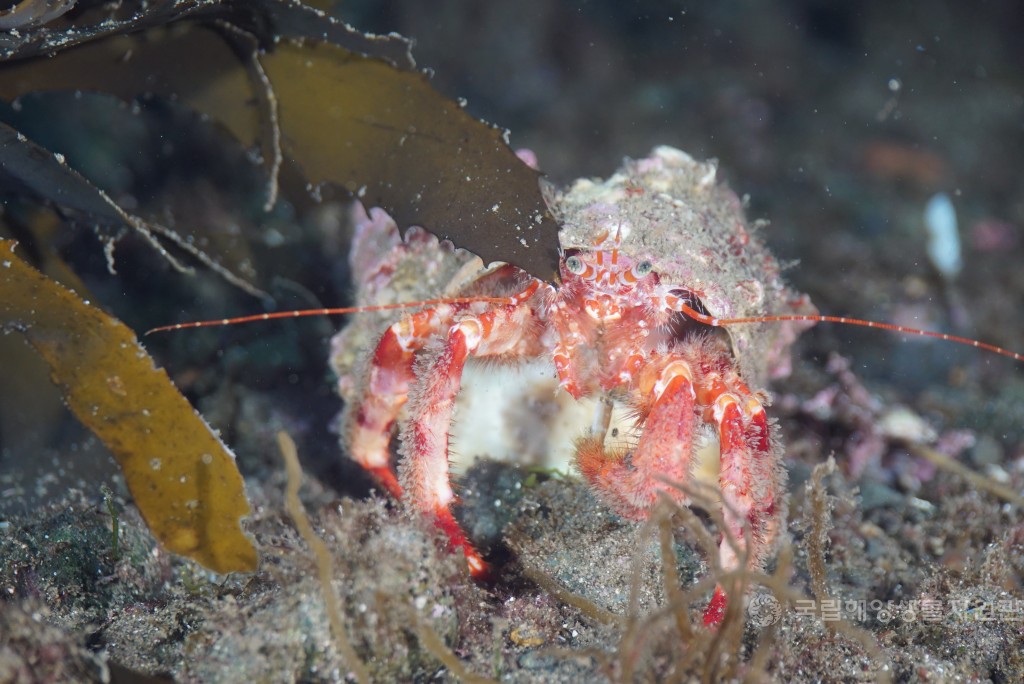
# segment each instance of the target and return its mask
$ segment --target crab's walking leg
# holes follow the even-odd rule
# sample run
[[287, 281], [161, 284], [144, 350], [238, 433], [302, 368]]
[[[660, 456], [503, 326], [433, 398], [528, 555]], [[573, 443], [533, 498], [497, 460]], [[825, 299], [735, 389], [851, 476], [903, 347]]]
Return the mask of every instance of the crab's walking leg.
[[401, 498], [402, 489], [390, 464], [390, 439], [393, 425], [408, 398], [410, 385], [414, 379], [413, 363], [415, 354], [445, 325], [450, 325], [455, 308], [445, 304], [401, 319], [389, 327], [378, 344], [370, 363], [366, 385], [361, 403], [351, 408], [349, 432], [352, 436], [349, 445], [350, 455], [396, 498]]
[[[711, 408], [711, 417], [718, 427], [720, 446], [720, 483], [725, 527], [719, 549], [719, 563], [723, 571], [736, 570], [745, 556], [748, 569], [760, 569], [766, 554], [779, 532], [781, 512], [778, 508], [778, 496], [784, 475], [779, 465], [779, 455], [764, 408], [758, 400], [733, 372], [727, 372], [728, 380], [714, 371], [707, 375], [704, 387], [707, 397], [701, 397], [703, 403]], [[713, 626], [719, 623], [726, 609], [726, 594], [719, 584], [704, 614], [704, 625]]]
[[[704, 419], [717, 425], [720, 443], [720, 480], [725, 528], [719, 547], [719, 565], [726, 572], [739, 568], [743, 557], [750, 569], [759, 569], [778, 532], [782, 515], [777, 504], [783, 475], [777, 450], [764, 408], [729, 365], [729, 359], [706, 358], [701, 360], [670, 356], [641, 369], [636, 386], [642, 399], [652, 397], [639, 442], [633, 452], [608, 453], [600, 436], [580, 440], [576, 464], [601, 495], [623, 515], [635, 519], [644, 519], [661, 491], [683, 504], [687, 502], [684, 492], [669, 482], [686, 483], [690, 477], [694, 425], [701, 419], [697, 407], [705, 407]], [[713, 626], [720, 622], [726, 609], [726, 594], [719, 584], [704, 614], [704, 625]]]
[[450, 481], [448, 457], [449, 433], [455, 400], [459, 391], [465, 362], [470, 356], [511, 358], [536, 355], [539, 351], [538, 325], [532, 320], [534, 313], [527, 304], [501, 306], [481, 314], [462, 316], [451, 326], [441, 348], [416, 368], [417, 379], [420, 384], [414, 393], [410, 421], [403, 431], [401, 440], [402, 464], [401, 480], [407, 496], [415, 508], [434, 517], [438, 525], [447, 534], [452, 548], [461, 546], [474, 576], [486, 574], [487, 568], [482, 558], [469, 542], [449, 508], [455, 497]]

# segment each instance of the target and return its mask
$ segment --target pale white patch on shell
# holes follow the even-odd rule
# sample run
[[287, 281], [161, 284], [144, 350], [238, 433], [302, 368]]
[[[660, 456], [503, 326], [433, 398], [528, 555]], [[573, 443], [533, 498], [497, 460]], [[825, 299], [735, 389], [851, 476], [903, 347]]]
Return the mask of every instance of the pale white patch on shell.
[[[559, 388], [550, 361], [537, 360], [512, 367], [470, 362], [466, 367], [461, 391], [457, 400], [455, 418], [451, 431], [451, 460], [453, 472], [463, 472], [479, 456], [524, 465], [534, 465], [568, 471], [573, 460], [576, 440], [585, 434], [597, 407], [596, 399], [577, 401]], [[617, 440], [622, 447], [635, 442], [635, 435], [626, 408], [616, 407], [612, 413], [611, 427], [618, 430]]]

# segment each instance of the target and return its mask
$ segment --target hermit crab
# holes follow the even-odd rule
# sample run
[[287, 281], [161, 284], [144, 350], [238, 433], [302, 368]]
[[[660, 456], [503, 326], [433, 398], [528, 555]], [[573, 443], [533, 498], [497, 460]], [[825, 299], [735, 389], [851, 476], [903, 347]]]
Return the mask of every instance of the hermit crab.
[[[403, 234], [383, 210], [355, 204], [350, 267], [357, 288], [354, 308], [282, 312], [167, 326], [162, 330], [310, 315], [351, 314], [349, 324], [333, 339], [331, 360], [345, 404], [341, 428], [343, 448], [389, 493], [436, 522], [454, 549], [462, 548], [472, 575], [487, 575], [488, 566], [451, 513], [456, 497], [448, 471], [457, 414], [465, 410], [464, 378], [477, 367], [478, 375], [493, 375], [498, 367], [532, 365], [532, 390], [518, 394], [502, 381], [501, 392], [514, 408], [517, 454], [551, 450], [559, 439], [569, 445], [576, 468], [610, 507], [628, 519], [643, 520], [661, 496], [686, 506], [698, 451], [712, 442], [719, 452], [718, 483], [723, 523], [717, 561], [723, 571], [762, 570], [782, 529], [787, 504], [780, 432], [765, 410], [771, 403], [765, 384], [790, 372], [790, 346], [801, 331], [817, 322], [847, 323], [945, 339], [1024, 361], [1023, 355], [974, 340], [887, 324], [818, 314], [807, 297], [785, 286], [778, 264], [744, 216], [742, 201], [717, 178], [715, 162], [698, 162], [680, 150], [659, 146], [646, 159], [628, 160], [607, 180], [579, 180], [563, 191], [546, 187], [547, 204], [560, 225], [559, 274], [549, 283], [507, 263], [484, 265], [480, 258], [414, 226]], [[705, 625], [715, 626], [724, 616], [727, 595], [719, 584], [704, 614]], [[589, 417], [566, 428], [561, 416], [566, 405], [585, 404]], [[504, 434], [474, 420], [468, 422], [469, 432]], [[392, 455], [396, 437], [399, 460], [395, 468]]]
[[[357, 207], [350, 267], [358, 287], [357, 307], [432, 300], [415, 313], [370, 312], [358, 314], [333, 341], [333, 363], [346, 404], [342, 431], [344, 447], [385, 489], [434, 519], [455, 547], [461, 547], [474, 574], [486, 573], [485, 562], [469, 542], [450, 511], [455, 494], [449, 479], [449, 436], [466, 364], [483, 360], [507, 365], [539, 359], [558, 382], [554, 390], [575, 400], [594, 398], [591, 425], [578, 425], [574, 460], [580, 473], [615, 511], [629, 519], [643, 519], [661, 494], [687, 504], [684, 490], [708, 425], [720, 447], [720, 486], [725, 524], [719, 562], [726, 571], [736, 569], [742, 557], [759, 570], [779, 533], [785, 510], [785, 474], [778, 432], [766, 413], [765, 380], [789, 373], [788, 347], [815, 312], [807, 297], [785, 287], [777, 263], [745, 220], [739, 198], [716, 180], [715, 162], [698, 162], [679, 150], [659, 146], [648, 158], [627, 162], [607, 181], [579, 180], [566, 191], [548, 191], [548, 205], [561, 226], [558, 283], [543, 282], [506, 263], [485, 268], [478, 258], [414, 227], [401, 239], [397, 226], [382, 210]], [[626, 406], [633, 419], [632, 438], [612, 443], [609, 427], [612, 405]], [[711, 318], [732, 319], [766, 315], [793, 316], [794, 320], [723, 329], [711, 326]], [[704, 618], [709, 625], [719, 620], [726, 600], [719, 586]], [[390, 444], [397, 426], [400, 460], [397, 472], [392, 468]], [[532, 423], [542, 426], [548, 418], [538, 415]]]

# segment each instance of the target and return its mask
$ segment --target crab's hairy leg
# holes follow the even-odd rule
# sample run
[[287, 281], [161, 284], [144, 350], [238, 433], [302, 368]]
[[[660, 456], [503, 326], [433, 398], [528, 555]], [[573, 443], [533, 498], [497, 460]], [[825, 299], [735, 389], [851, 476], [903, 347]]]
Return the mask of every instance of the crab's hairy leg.
[[449, 475], [449, 433], [455, 401], [460, 389], [464, 366], [469, 356], [514, 358], [537, 355], [540, 351], [539, 336], [533, 308], [527, 304], [501, 306], [476, 315], [462, 314], [450, 327], [441, 347], [415, 366], [417, 385], [412, 393], [411, 416], [401, 435], [401, 482], [409, 501], [415, 509], [432, 516], [448, 537], [451, 547], [463, 549], [472, 574], [478, 577], [487, 573], [487, 567], [480, 555], [472, 546], [449, 508], [455, 497]]
[[346, 408], [350, 456], [370, 473], [378, 483], [396, 498], [401, 498], [402, 490], [396, 475], [390, 465], [390, 444], [392, 428], [402, 408], [408, 400], [409, 389], [414, 379], [413, 367], [415, 354], [444, 327], [450, 324], [457, 308], [451, 305], [442, 305], [402, 318], [388, 328], [377, 345], [369, 365], [365, 386], [360, 401]]
[[[720, 486], [722, 494], [724, 530], [719, 549], [719, 565], [726, 572], [738, 569], [744, 557], [749, 569], [760, 570], [780, 530], [782, 515], [780, 494], [784, 478], [777, 442], [762, 404], [733, 371], [723, 373], [709, 372], [699, 395], [701, 402], [711, 408], [711, 418], [718, 428], [720, 444]], [[726, 595], [719, 584], [704, 614], [704, 624], [710, 626], [718, 625], [726, 610]]]
[[605, 450], [603, 434], [581, 439], [577, 445], [576, 462], [579, 469], [591, 484], [620, 514], [633, 519], [644, 519], [655, 502], [659, 492], [664, 492], [682, 503], [686, 503], [682, 490], [667, 483], [685, 483], [690, 477], [694, 428], [696, 421], [693, 373], [689, 364], [680, 358], [669, 357], [642, 369], [638, 383], [640, 392], [651, 399], [643, 402], [651, 405], [638, 444], [631, 454]]

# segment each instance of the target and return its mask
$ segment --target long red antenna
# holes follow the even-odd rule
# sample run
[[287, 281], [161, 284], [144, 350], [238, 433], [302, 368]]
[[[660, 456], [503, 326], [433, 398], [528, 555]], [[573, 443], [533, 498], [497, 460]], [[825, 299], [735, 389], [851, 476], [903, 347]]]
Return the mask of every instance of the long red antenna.
[[716, 327], [752, 323], [799, 321], [838, 323], [880, 329], [948, 341], [985, 350], [1019, 361], [1024, 361], [1024, 355], [1009, 350], [1001, 347], [969, 338], [907, 327], [899, 325], [838, 316], [816, 315], [771, 315], [720, 319], [700, 313], [685, 304], [681, 304], [682, 312], [699, 322]]
[[[744, 324], [799, 321], [837, 323], [879, 329], [947, 341], [985, 350], [1024, 363], [1024, 355], [998, 346], [965, 337], [924, 330], [893, 324], [840, 316], [795, 314], [791, 315], [771, 315], [720, 319], [701, 313], [684, 303], [680, 303], [680, 310], [689, 317], [701, 323], [716, 327]], [[476, 297], [442, 298], [403, 303], [357, 307], [308, 309], [258, 314], [239, 317], [181, 323], [158, 327], [145, 331], [144, 336], [159, 332], [194, 328], [222, 326], [279, 319], [335, 315], [414, 308], [444, 304], [466, 304], [476, 302], [505, 303], [511, 299], [521, 301], [535, 290], [535, 286], [513, 297]]]
[[459, 298], [443, 298], [402, 303], [356, 307], [311, 309], [275, 312], [212, 320], [188, 322], [156, 327], [145, 332], [144, 336], [159, 332], [194, 328], [222, 326], [279, 319], [321, 316], [342, 315], [356, 313], [414, 308], [444, 304], [464, 304], [476, 302], [487, 302], [502, 303], [510, 301], [510, 297], [463, 297]]

